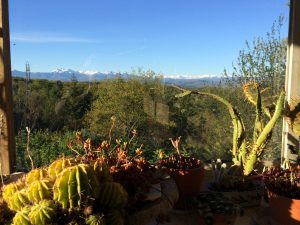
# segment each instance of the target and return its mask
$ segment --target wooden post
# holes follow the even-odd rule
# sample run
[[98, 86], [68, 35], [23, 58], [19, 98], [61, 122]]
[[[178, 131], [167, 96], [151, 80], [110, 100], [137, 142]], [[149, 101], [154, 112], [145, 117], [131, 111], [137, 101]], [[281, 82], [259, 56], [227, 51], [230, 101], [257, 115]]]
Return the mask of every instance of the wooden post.
[[13, 114], [12, 91], [12, 79], [11, 72], [10, 49], [9, 20], [8, 9], [8, 0], [0, 0], [0, 127], [1, 131], [0, 136], [0, 156], [1, 170], [2, 174], [7, 175], [13, 172], [15, 168], [15, 145], [13, 123]]
[[[300, 0], [291, 0], [290, 5], [289, 31], [288, 43], [287, 60], [286, 81], [285, 85], [286, 91], [286, 99], [288, 103], [293, 99], [300, 97]], [[286, 121], [284, 119], [283, 130], [283, 141], [281, 159], [297, 160], [299, 153], [299, 137], [292, 132], [289, 128]]]

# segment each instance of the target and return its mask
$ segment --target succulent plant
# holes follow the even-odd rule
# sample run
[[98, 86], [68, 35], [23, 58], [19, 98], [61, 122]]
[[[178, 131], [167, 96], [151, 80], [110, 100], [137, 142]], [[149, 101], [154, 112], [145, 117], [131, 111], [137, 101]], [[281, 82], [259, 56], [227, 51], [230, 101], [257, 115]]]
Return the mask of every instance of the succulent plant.
[[43, 179], [47, 176], [47, 171], [44, 169], [33, 169], [35, 170], [31, 170], [26, 176], [26, 184], [29, 185], [35, 181], [37, 181]]
[[126, 204], [128, 197], [128, 195], [124, 188], [118, 183], [114, 182], [105, 182], [100, 186], [100, 190], [98, 198], [96, 199], [97, 205], [95, 206], [99, 208], [104, 211], [108, 209], [113, 209], [122, 207]]
[[36, 203], [44, 199], [50, 199], [51, 197], [52, 182], [49, 181], [44, 179], [45, 180], [38, 180], [31, 183], [28, 187], [27, 194], [28, 192], [28, 199], [32, 202], [36, 202]]
[[23, 210], [18, 211], [14, 217], [13, 220], [13, 225], [32, 225], [29, 218], [30, 206], [26, 206], [21, 209]]
[[[204, 218], [205, 224], [209, 225], [213, 225], [215, 221], [214, 220], [214, 214], [221, 214], [230, 216], [233, 215], [243, 215], [243, 210], [239, 205], [235, 204], [229, 199], [225, 197], [222, 193], [208, 193], [206, 194], [202, 194], [197, 197], [196, 202], [198, 210], [202, 215]], [[227, 223], [230, 224], [232, 223]]]
[[[237, 109], [229, 102], [225, 99], [217, 95], [211, 93], [187, 90], [177, 87], [179, 90], [184, 91], [176, 97], [183, 97], [192, 94], [203, 96], [208, 96], [220, 102], [226, 106], [232, 121], [233, 129], [232, 154], [232, 160], [236, 166], [242, 166], [244, 175], [250, 175], [253, 171], [257, 161], [262, 155], [271, 137], [273, 128], [283, 112], [285, 95], [284, 90], [280, 93], [276, 103], [266, 106], [261, 96], [262, 91], [259, 85], [255, 83], [244, 84], [244, 93], [249, 102], [256, 107], [256, 118], [254, 124], [254, 128], [252, 142], [251, 144], [247, 144], [245, 128], [243, 121]], [[255, 90], [255, 95], [249, 90]], [[268, 120], [265, 119], [263, 114], [265, 114]]]
[[20, 210], [24, 207], [30, 203], [25, 189], [21, 189], [23, 190], [17, 191], [9, 198], [7, 202], [9, 209], [13, 210], [14, 211], [18, 211]]
[[48, 169], [48, 174], [51, 180], [55, 180], [62, 171], [66, 168], [72, 165], [71, 160], [63, 157], [59, 159], [58, 159], [51, 164]]
[[56, 210], [56, 206], [53, 201], [47, 200], [43, 200], [39, 202], [39, 203], [32, 206], [28, 215], [29, 218], [32, 225], [44, 225], [53, 223], [54, 221], [55, 216], [57, 212]]
[[[203, 166], [202, 161], [193, 157], [187, 157], [181, 154], [180, 147], [179, 149], [181, 138], [182, 137], [178, 137], [174, 140], [170, 138], [170, 140], [173, 146], [176, 151], [176, 153], [173, 153], [171, 156], [162, 158], [159, 162], [159, 164], [160, 166], [172, 169], [190, 169], [199, 168]], [[160, 152], [162, 156], [163, 154], [164, 156], [163, 152]]]
[[19, 181], [18, 182], [12, 183], [5, 186], [3, 192], [3, 198], [7, 203], [11, 197], [18, 191], [23, 189], [25, 185], [23, 182]]
[[61, 203], [63, 208], [67, 209], [71, 209], [75, 207], [79, 207], [85, 204], [92, 199], [96, 198], [99, 192], [99, 182], [96, 177], [92, 167], [86, 164], [81, 164], [73, 166], [64, 169], [56, 180], [53, 187], [53, 199]]
[[[124, 224], [123, 214], [115, 214], [111, 212], [124, 207], [127, 202], [128, 195], [124, 188], [118, 183], [112, 182], [112, 178], [106, 165], [102, 160], [96, 160], [89, 161], [78, 157], [75, 159], [68, 159], [62, 158], [51, 164], [48, 168], [40, 169], [35, 169], [29, 172], [26, 178], [5, 186], [3, 190], [3, 198], [9, 209], [16, 212], [13, 220], [13, 224], [18, 225], [22, 224], [35, 225], [53, 224], [55, 222], [62, 224], [71, 223], [69, 222], [80, 224], [84, 223], [84, 218], [87, 217], [86, 222], [94, 225], [100, 225], [104, 224], [111, 225]], [[99, 216], [103, 214], [106, 218], [107, 213], [112, 223], [105, 223], [103, 218]], [[89, 212], [85, 215], [86, 208], [90, 208]]]
[[86, 220], [85, 223], [88, 225], [104, 225], [106, 224], [104, 219], [104, 215], [96, 214], [92, 214], [94, 215], [90, 215]]
[[264, 183], [265, 183], [268, 190], [279, 195], [289, 198], [296, 199], [300, 199], [300, 165], [291, 165], [290, 163], [286, 163], [285, 165], [269, 168], [266, 169], [263, 174], [264, 179]]

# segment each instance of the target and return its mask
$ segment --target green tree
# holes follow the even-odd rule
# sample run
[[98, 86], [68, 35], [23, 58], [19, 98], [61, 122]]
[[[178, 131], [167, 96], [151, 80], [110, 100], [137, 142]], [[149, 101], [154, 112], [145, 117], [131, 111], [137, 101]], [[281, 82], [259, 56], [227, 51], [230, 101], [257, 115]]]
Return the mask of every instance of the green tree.
[[278, 20], [276, 20], [273, 24], [270, 32], [267, 32], [266, 37], [259, 37], [253, 40], [254, 41], [250, 44], [247, 40], [245, 49], [240, 50], [239, 55], [235, 63], [233, 63], [233, 70], [232, 74], [228, 74], [227, 70], [225, 68], [224, 75], [228, 81], [232, 82], [236, 82], [240, 84], [245, 82], [254, 81], [258, 82], [265, 87], [270, 87], [273, 93], [277, 93], [282, 88], [284, 84], [286, 65], [286, 59], [287, 41], [283, 38], [281, 34], [281, 30], [283, 26], [284, 18], [283, 16], [279, 16]]

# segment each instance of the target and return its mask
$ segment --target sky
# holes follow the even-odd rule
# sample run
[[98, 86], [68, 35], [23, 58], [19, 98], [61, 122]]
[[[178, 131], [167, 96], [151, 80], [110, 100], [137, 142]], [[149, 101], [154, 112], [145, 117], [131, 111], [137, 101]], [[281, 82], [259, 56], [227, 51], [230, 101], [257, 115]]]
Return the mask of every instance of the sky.
[[273, 22], [282, 14], [285, 18], [284, 26], [281, 32], [283, 36], [287, 36], [288, 18], [288, 11], [287, 0], [145, 0], [21, 0], [10, 0], [10, 24], [12, 69], [24, 71], [26, 60], [30, 63], [31, 71], [52, 71], [58, 68], [69, 68], [75, 70], [87, 70], [125, 72], [130, 72], [134, 69], [141, 68], [166, 75], [183, 75], [187, 76], [210, 75], [220, 75], [225, 68], [230, 71], [240, 49], [244, 48], [246, 40], [251, 41], [256, 37], [265, 35], [271, 28]]

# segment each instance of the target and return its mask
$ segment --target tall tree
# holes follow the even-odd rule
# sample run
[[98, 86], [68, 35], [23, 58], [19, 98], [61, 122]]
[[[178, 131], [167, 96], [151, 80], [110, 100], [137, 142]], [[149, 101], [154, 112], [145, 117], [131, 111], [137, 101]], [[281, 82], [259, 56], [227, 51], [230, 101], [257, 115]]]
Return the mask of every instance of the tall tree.
[[251, 81], [255, 81], [261, 84], [266, 87], [271, 87], [272, 93], [277, 93], [279, 89], [283, 87], [284, 83], [284, 79], [286, 67], [286, 57], [287, 43], [286, 39], [282, 37], [281, 30], [283, 26], [284, 18], [283, 16], [279, 16], [279, 18], [272, 24], [271, 31], [267, 33], [265, 37], [259, 37], [255, 39], [250, 44], [247, 40], [245, 49], [240, 50], [239, 55], [235, 63], [233, 63], [233, 71], [230, 75], [225, 68], [224, 75], [228, 81], [238, 83], [242, 83]]

